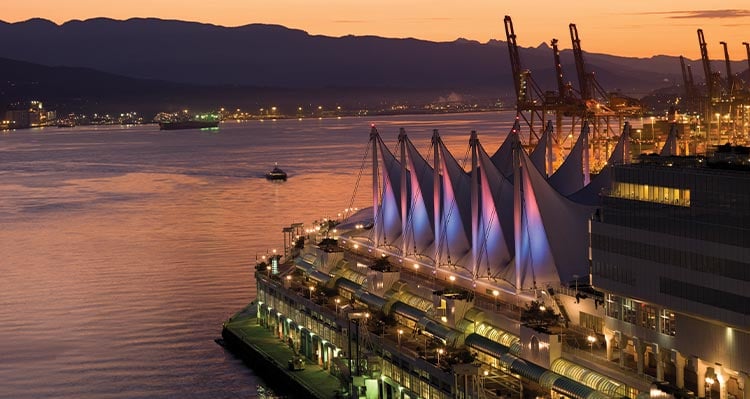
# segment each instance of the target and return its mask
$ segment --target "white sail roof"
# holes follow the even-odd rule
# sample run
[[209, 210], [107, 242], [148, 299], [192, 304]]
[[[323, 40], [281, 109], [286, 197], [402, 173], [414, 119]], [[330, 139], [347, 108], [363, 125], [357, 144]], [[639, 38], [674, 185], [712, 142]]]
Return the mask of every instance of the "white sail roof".
[[410, 186], [409, 211], [406, 235], [407, 245], [407, 253], [411, 252], [420, 255], [431, 255], [433, 251], [432, 246], [434, 242], [433, 193], [434, 182], [433, 184], [434, 169], [419, 153], [411, 141], [406, 137], [404, 143], [406, 150]]
[[442, 140], [438, 140], [437, 144], [439, 149], [441, 169], [442, 226], [440, 248], [440, 258], [439, 263], [447, 263], [467, 267], [470, 263], [468, 256], [471, 249], [471, 215], [470, 177], [443, 144]]
[[477, 265], [474, 275], [478, 277], [497, 278], [505, 278], [514, 255], [513, 232], [513, 183], [505, 177], [495, 166], [480, 143], [477, 147], [478, 152], [479, 194], [479, 216], [477, 248], [473, 249]]
[[606, 189], [610, 188], [612, 184], [612, 165], [629, 163], [631, 158], [630, 151], [630, 136], [631, 128], [630, 124], [626, 122], [624, 126], [623, 131], [607, 163], [591, 181], [591, 182], [580, 190], [567, 197], [577, 203], [588, 205], [598, 205], [601, 192]]
[[519, 134], [520, 130], [520, 124], [518, 120], [516, 120], [511, 130], [499, 148], [491, 157], [492, 162], [502, 175], [509, 178], [513, 175], [513, 163], [512, 156], [514, 143], [520, 142]]
[[379, 135], [377, 135], [379, 154], [379, 168], [382, 174], [382, 183], [381, 199], [375, 226], [378, 230], [376, 236], [380, 241], [375, 245], [399, 245], [401, 237], [401, 211], [400, 206], [401, 184], [400, 177], [402, 172], [400, 163], [383, 142]]
[[545, 129], [537, 145], [531, 153], [529, 157], [532, 162], [544, 176], [548, 176], [553, 172], [548, 169], [547, 160], [550, 155], [551, 149], [551, 142], [553, 127], [551, 121], [548, 121]]
[[588, 177], [584, 173], [584, 151], [588, 151], [588, 140], [589, 130], [588, 123], [584, 122], [579, 135], [574, 145], [562, 165], [548, 179], [550, 185], [563, 195], [568, 196], [583, 188], [588, 181]]
[[523, 151], [520, 151], [521, 195], [521, 203], [516, 205], [518, 227], [515, 239], [517, 280], [521, 289], [535, 288], [572, 280], [574, 275], [581, 276], [588, 273], [588, 219], [595, 207], [578, 204], [566, 198], [551, 187]]

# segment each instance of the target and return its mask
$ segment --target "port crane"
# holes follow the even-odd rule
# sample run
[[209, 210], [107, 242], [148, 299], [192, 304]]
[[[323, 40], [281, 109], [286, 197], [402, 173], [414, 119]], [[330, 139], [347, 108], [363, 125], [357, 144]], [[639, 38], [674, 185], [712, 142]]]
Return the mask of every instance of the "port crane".
[[608, 94], [595, 78], [595, 74], [587, 72], [576, 27], [571, 23], [571, 35], [579, 82], [578, 91], [564, 81], [559, 48], [557, 39], [551, 40], [556, 77], [557, 91], [543, 91], [533, 78], [530, 70], [523, 68], [516, 35], [511, 17], [506, 15], [504, 21], [515, 92], [517, 117], [523, 120], [530, 130], [528, 140], [524, 140], [524, 145], [531, 146], [537, 143], [548, 120], [554, 120], [555, 128], [552, 139], [557, 153], [561, 153], [566, 141], [571, 140], [578, 131], [584, 120], [588, 120], [593, 128], [591, 141], [594, 146], [594, 170], [602, 167], [609, 151], [609, 139], [617, 134], [612, 122], [617, 119], [618, 131], [624, 122], [625, 116], [640, 113], [641, 107], [637, 100], [619, 96], [615, 102], [619, 107], [614, 111], [610, 106], [616, 96]]
[[699, 92], [694, 82], [691, 65], [685, 63], [685, 58], [681, 54], [680, 61], [683, 81], [684, 83], [685, 95], [684, 100], [685, 104], [685, 108], [687, 111], [696, 112], [701, 109], [700, 103]]
[[[594, 72], [587, 69], [576, 24], [570, 23], [569, 28], [578, 79], [580, 97], [585, 105], [586, 111], [585, 117], [591, 127], [591, 137], [589, 141], [592, 146], [592, 158], [593, 162], [592, 169], [598, 170], [603, 167], [611, 150], [610, 145], [613, 137], [617, 136], [627, 116], [635, 116], [641, 114], [642, 108], [639, 101], [624, 96], [608, 93], [597, 80]], [[612, 125], [613, 121], [617, 124], [615, 129]]]
[[514, 83], [517, 117], [523, 119], [530, 130], [528, 139], [526, 145], [532, 145], [539, 140], [540, 135], [536, 130], [535, 121], [539, 120], [543, 129], [545, 124], [547, 105], [541, 90], [533, 78], [530, 70], [522, 68], [516, 37], [511, 17], [506, 15], [504, 19], [505, 30], [509, 53], [509, 57]]

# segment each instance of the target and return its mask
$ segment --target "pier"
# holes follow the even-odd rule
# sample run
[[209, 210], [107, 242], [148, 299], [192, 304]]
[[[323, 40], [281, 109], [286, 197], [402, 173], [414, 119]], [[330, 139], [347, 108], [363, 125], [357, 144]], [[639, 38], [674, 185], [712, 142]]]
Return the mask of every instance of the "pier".
[[251, 304], [224, 323], [222, 334], [226, 347], [234, 353], [239, 355], [245, 362], [252, 366], [254, 371], [273, 386], [284, 386], [288, 392], [276, 392], [282, 397], [289, 393], [305, 397], [310, 397], [320, 399], [336, 398], [340, 380], [318, 366], [307, 360], [303, 370], [289, 370], [286, 363], [295, 356], [291, 348], [276, 337], [260, 324], [256, 314], [256, 307]]

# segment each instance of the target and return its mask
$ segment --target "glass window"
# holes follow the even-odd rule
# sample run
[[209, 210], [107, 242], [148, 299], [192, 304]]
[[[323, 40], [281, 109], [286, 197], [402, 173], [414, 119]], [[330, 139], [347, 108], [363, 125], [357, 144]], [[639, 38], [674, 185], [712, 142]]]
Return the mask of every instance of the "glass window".
[[676, 335], [676, 317], [674, 312], [668, 309], [662, 309], [660, 313], [660, 332], [663, 334], [674, 336]]

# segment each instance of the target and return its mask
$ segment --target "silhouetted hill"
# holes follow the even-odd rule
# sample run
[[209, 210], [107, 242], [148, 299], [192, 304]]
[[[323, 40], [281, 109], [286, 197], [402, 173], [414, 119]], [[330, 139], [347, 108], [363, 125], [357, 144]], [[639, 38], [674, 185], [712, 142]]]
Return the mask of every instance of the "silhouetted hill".
[[[89, 95], [104, 100], [148, 97], [148, 102], [162, 102], [168, 105], [188, 101], [238, 101], [242, 104], [266, 104], [283, 99], [281, 94], [295, 97], [297, 103], [319, 103], [327, 100], [342, 102], [342, 93], [346, 93], [346, 100], [355, 103], [376, 103], [382, 98], [408, 100], [444, 96], [452, 92], [475, 98], [501, 98], [511, 102], [514, 96], [506, 41], [494, 40], [484, 44], [464, 39], [439, 43], [414, 39], [392, 39], [370, 36], [331, 37], [310, 35], [303, 31], [272, 25], [255, 24], [232, 28], [182, 21], [137, 18], [124, 21], [97, 18], [84, 21], [71, 21], [60, 25], [41, 19], [15, 23], [0, 22], [0, 57], [47, 65], [90, 69], [29, 69], [23, 79], [43, 81], [46, 95], [90, 101]], [[661, 87], [679, 85], [682, 81], [678, 57], [658, 56], [647, 58], [631, 58], [585, 53], [589, 70], [594, 72], [605, 89], [639, 97]], [[543, 42], [536, 48], [520, 48], [523, 67], [530, 69], [543, 91], [556, 89], [551, 48]], [[561, 54], [565, 80], [578, 85], [572, 52], [564, 49]], [[702, 69], [698, 61], [691, 61], [696, 82], [702, 81]], [[580, 29], [583, 49], [587, 34], [597, 34]], [[745, 70], [744, 63], [734, 63], [735, 72]], [[517, 26], [516, 31], [522, 43], [524, 26]], [[723, 63], [716, 61], [715, 70], [723, 72]], [[559, 36], [563, 43], [569, 32], [562, 30]], [[14, 66], [6, 63], [7, 72], [12, 76]], [[33, 83], [24, 88], [34, 93]], [[201, 99], [189, 98], [197, 95], [207, 96]], [[28, 68], [16, 63], [15, 68]]]
[[[0, 56], [47, 65], [85, 67], [125, 76], [197, 84], [300, 88], [349, 87], [380, 87], [426, 89], [483, 90], [494, 92], [496, 96], [513, 95], [507, 48], [504, 41], [491, 41], [485, 44], [463, 39], [439, 43], [413, 39], [391, 39], [369, 36], [347, 36], [338, 38], [310, 35], [303, 31], [272, 25], [255, 24], [232, 28], [181, 21], [137, 18], [124, 21], [98, 18], [84, 21], [71, 21], [61, 25], [39, 19], [16, 23], [0, 23]], [[628, 94], [643, 94], [658, 85], [681, 79], [679, 62], [676, 57], [628, 58], [597, 54], [585, 54], [586, 59], [606, 89], [619, 89]], [[520, 49], [524, 65], [546, 89], [554, 87], [551, 50], [545, 43], [538, 47]], [[569, 50], [562, 52], [566, 80], [576, 81], [572, 55]], [[518, 27], [519, 41], [523, 41], [523, 27]], [[596, 32], [582, 32], [582, 44], [585, 50], [585, 35]], [[567, 37], [567, 31], [561, 31], [560, 38]]]

